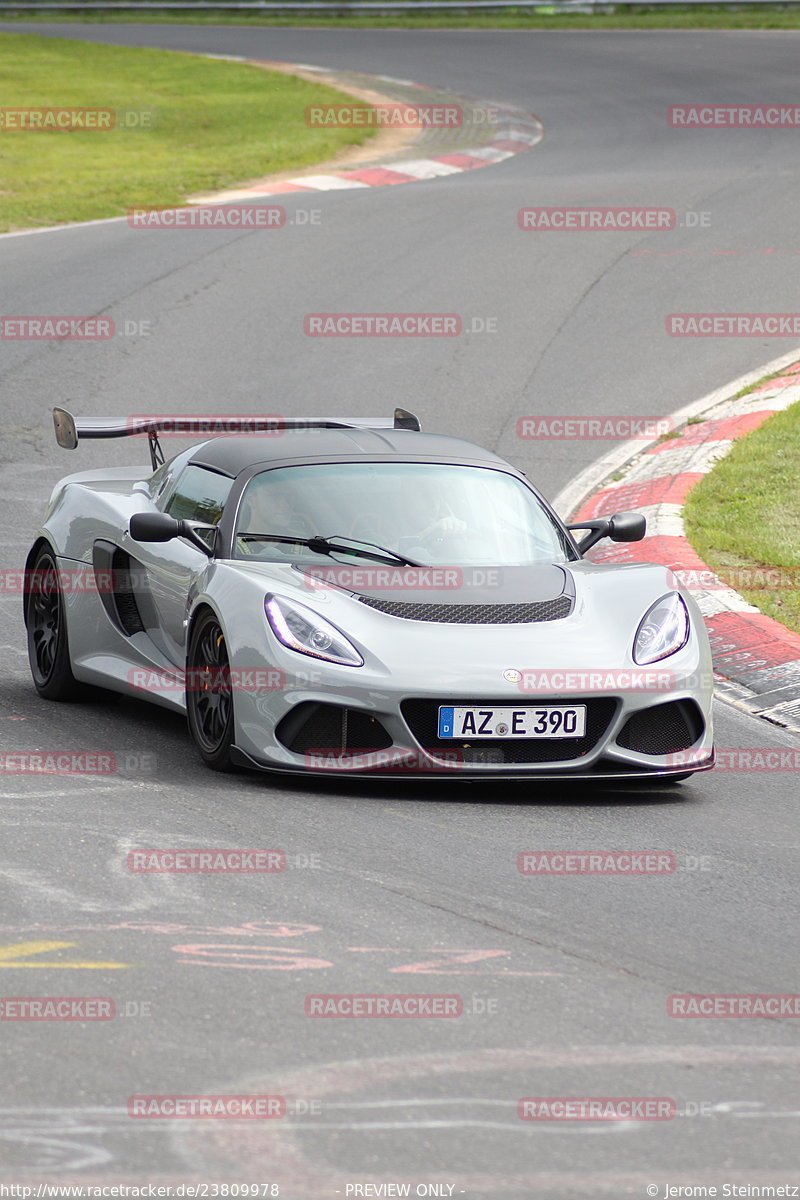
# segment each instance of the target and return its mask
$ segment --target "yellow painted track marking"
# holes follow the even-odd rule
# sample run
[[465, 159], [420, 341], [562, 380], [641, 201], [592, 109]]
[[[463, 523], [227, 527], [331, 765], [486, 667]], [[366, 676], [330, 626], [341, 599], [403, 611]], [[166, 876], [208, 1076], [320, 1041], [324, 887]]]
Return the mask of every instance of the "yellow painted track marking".
[[75, 947], [76, 942], [32, 941], [3, 946], [0, 946], [0, 968], [57, 969], [124, 969], [130, 965], [118, 962], [88, 961], [54, 961], [24, 962], [16, 960], [36, 956], [55, 950]]

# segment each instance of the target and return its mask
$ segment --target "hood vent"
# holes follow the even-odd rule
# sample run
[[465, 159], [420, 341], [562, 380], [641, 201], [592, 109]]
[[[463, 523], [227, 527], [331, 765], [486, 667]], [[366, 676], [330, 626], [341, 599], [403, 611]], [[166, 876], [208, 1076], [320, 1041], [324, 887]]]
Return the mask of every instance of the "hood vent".
[[569, 615], [573, 606], [573, 598], [567, 594], [552, 599], [530, 603], [500, 604], [452, 604], [404, 602], [363, 596], [359, 597], [360, 602], [372, 608], [392, 616], [418, 621], [467, 624], [520, 624], [552, 621], [562, 619]]

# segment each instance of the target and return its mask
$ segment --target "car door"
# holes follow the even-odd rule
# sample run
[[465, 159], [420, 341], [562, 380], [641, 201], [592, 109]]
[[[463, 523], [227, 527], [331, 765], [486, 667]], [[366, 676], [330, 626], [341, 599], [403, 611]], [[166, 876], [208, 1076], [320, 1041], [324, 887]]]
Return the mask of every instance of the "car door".
[[[127, 542], [129, 551], [140, 565], [139, 586], [142, 590], [138, 601], [147, 632], [153, 641], [172, 663], [181, 668], [185, 665], [187, 599], [192, 583], [208, 564], [208, 556], [184, 538], [176, 538], [164, 543]], [[163, 510], [177, 519], [189, 519], [217, 525], [234, 480], [208, 468], [190, 464], [183, 469], [174, 486], [165, 490]]]

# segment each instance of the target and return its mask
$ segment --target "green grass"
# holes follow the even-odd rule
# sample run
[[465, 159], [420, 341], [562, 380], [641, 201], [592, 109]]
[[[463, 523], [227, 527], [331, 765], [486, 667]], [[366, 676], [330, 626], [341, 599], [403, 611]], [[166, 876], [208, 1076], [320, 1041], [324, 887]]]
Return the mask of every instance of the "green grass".
[[182, 203], [187, 195], [224, 188], [271, 173], [302, 168], [329, 158], [347, 145], [363, 143], [372, 131], [305, 125], [305, 106], [347, 102], [341, 93], [327, 87], [244, 64], [216, 61], [168, 51], [122, 48], [0, 32], [0, 91], [3, 107], [79, 107], [152, 111], [152, 129], [50, 132], [0, 131], [0, 230], [122, 215], [132, 206], [170, 206]]
[[554, 29], [567, 30], [590, 29], [800, 29], [800, 9], [765, 9], [765, 5], [733, 10], [722, 5], [709, 5], [696, 9], [686, 6], [668, 10], [647, 11], [644, 6], [640, 9], [591, 14], [541, 14], [519, 9], [481, 13], [458, 10], [457, 0], [453, 0], [453, 13], [408, 14], [404, 13], [337, 15], [291, 13], [284, 16], [272, 13], [227, 12], [223, 9], [180, 13], [163, 11], [99, 13], [77, 10], [68, 14], [53, 13], [8, 15], [0, 12], [0, 20], [60, 22], [220, 25], [247, 25], [285, 27], [310, 26], [323, 28], [486, 29]]
[[[691, 492], [683, 512], [688, 538], [701, 557], [751, 603], [793, 630], [800, 631], [800, 416], [800, 403], [774, 415], [761, 426], [735, 442], [731, 450]], [[767, 578], [760, 587], [757, 574], [753, 586], [743, 586], [742, 578], [752, 579], [748, 572], [779, 571], [777, 587], [774, 579]]]

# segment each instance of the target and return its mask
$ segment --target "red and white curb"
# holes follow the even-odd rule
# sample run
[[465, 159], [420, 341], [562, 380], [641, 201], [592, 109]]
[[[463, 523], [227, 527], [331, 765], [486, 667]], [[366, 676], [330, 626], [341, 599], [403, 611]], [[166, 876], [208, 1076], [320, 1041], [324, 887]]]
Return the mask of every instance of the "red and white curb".
[[[586, 471], [554, 501], [556, 509], [576, 521], [634, 509], [647, 517], [647, 537], [642, 543], [616, 544], [591, 553], [595, 561], [650, 561], [667, 565], [697, 600], [709, 630], [719, 694], [726, 700], [782, 726], [800, 732], [800, 636], [758, 610], [717, 577], [691, 546], [685, 533], [681, 510], [690, 491], [730, 449], [734, 441], [762, 424], [774, 414], [800, 401], [800, 363], [797, 350], [673, 415], [673, 428], [682, 426], [678, 437], [656, 442], [628, 442]], [[737, 399], [737, 393], [768, 374], [772, 376]], [[698, 424], [686, 424], [689, 419], [703, 417]]]
[[[367, 188], [426, 181], [456, 174], [501, 162], [535, 146], [544, 137], [544, 128], [536, 117], [514, 106], [433, 89], [424, 84], [383, 75], [343, 72], [308, 64], [268, 64], [315, 73], [341, 81], [341, 88], [346, 92], [348, 82], [380, 92], [396, 102], [400, 110], [415, 108], [414, 93], [418, 104], [457, 104], [472, 111], [473, 120], [464, 128], [422, 131], [414, 145], [421, 151], [436, 146], [436, 151], [407, 158], [408, 150], [394, 156], [381, 156], [381, 160], [319, 174], [300, 175], [281, 181], [267, 182], [193, 198], [184, 207], [218, 205], [284, 194]], [[62, 223], [51, 226], [0, 233], [1, 240], [104, 225], [129, 223], [128, 216]], [[244, 62], [256, 61], [242, 56], [209, 54], [202, 57]]]
[[[265, 64], [328, 76], [346, 92], [349, 84], [384, 94], [393, 100], [401, 117], [406, 111], [408, 124], [413, 127], [414, 106], [457, 106], [471, 113], [471, 120], [464, 126], [422, 131], [415, 143], [422, 151], [429, 145], [437, 151], [408, 157], [408, 152], [349, 168], [345, 167], [322, 174], [305, 174], [289, 179], [228, 190], [193, 199], [190, 204], [226, 203], [297, 192], [358, 189], [427, 181], [498, 163], [536, 145], [544, 136], [543, 126], [537, 118], [516, 107], [435, 89], [422, 84], [389, 76], [337, 71], [307, 64]], [[241, 56], [209, 56], [247, 62], [254, 61]]]

